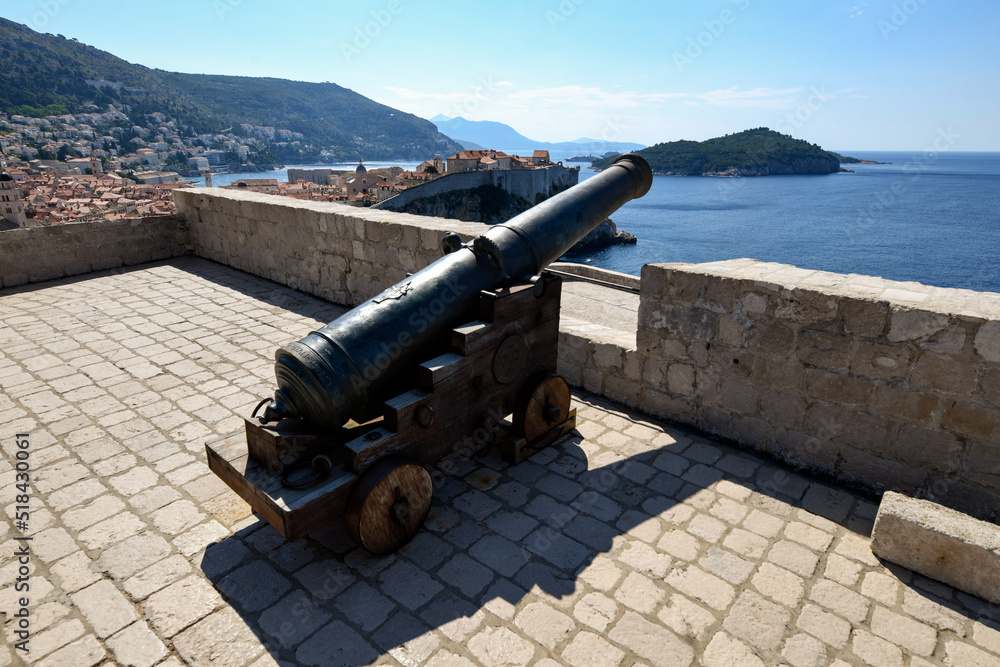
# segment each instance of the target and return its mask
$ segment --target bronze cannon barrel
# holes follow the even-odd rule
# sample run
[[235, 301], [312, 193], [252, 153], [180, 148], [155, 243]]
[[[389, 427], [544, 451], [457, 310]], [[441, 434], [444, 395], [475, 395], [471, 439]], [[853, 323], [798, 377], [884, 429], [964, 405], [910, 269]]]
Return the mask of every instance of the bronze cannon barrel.
[[275, 368], [278, 390], [260, 418], [263, 423], [296, 417], [330, 428], [341, 426], [365, 408], [389, 397], [386, 392], [394, 388], [446, 341], [449, 330], [471, 318], [481, 291], [536, 276], [623, 204], [648, 192], [653, 176], [646, 160], [632, 153], [620, 156], [610, 168], [489, 230], [463, 246], [456, 235], [447, 235], [443, 241], [445, 256], [306, 337], [277, 349]]

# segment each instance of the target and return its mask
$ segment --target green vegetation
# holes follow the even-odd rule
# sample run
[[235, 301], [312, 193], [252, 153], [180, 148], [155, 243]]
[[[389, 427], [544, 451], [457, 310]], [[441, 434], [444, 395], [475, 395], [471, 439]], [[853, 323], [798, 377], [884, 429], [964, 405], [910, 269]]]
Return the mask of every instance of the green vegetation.
[[860, 159], [839, 154], [831, 151], [831, 154], [838, 158], [841, 164], [891, 164], [889, 163], [879, 162], [871, 160]]
[[448, 154], [462, 148], [437, 130], [431, 122], [375, 102], [336, 84], [300, 82], [278, 79], [172, 73], [131, 64], [111, 54], [63, 37], [37, 33], [22, 25], [0, 18], [0, 62], [5, 63], [0, 75], [0, 113], [40, 116], [93, 111], [92, 104], [104, 110], [110, 104], [125, 105], [132, 121], [139, 125], [147, 115], [159, 112], [180, 122], [182, 136], [191, 137], [200, 134], [229, 132], [240, 133], [239, 124], [274, 127], [304, 134], [302, 145], [271, 146], [274, 162], [317, 155], [321, 149], [333, 150], [337, 159], [413, 159], [436, 153]]
[[[762, 127], [699, 142], [684, 140], [654, 145], [636, 152], [648, 161], [654, 173], [677, 175], [758, 175], [796, 173], [832, 173], [840, 170], [838, 157], [813, 144]], [[593, 162], [595, 168], [602, 169], [612, 165], [614, 156]]]
[[13, 106], [6, 112], [13, 115], [21, 115], [31, 117], [41, 117], [53, 115], [62, 115], [70, 113], [69, 108], [63, 104], [50, 104], [43, 107], [34, 107], [27, 105]]

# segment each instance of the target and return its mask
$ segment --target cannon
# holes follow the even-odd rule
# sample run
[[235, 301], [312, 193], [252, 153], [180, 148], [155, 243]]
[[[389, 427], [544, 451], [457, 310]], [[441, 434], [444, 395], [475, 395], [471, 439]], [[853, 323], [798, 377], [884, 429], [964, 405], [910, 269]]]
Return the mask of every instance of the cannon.
[[406, 543], [421, 526], [430, 508], [433, 483], [422, 463], [432, 462], [460, 448], [468, 454], [499, 443], [506, 458], [516, 464], [576, 427], [567, 383], [555, 373], [561, 280], [544, 269], [623, 204], [644, 195], [652, 184], [652, 172], [642, 157], [627, 153], [606, 170], [466, 242], [453, 232], [442, 237], [443, 257], [300, 340], [286, 344], [275, 352], [276, 391], [245, 419], [245, 431], [207, 445], [209, 467], [291, 541], [343, 514], [350, 536], [372, 553], [389, 553]]

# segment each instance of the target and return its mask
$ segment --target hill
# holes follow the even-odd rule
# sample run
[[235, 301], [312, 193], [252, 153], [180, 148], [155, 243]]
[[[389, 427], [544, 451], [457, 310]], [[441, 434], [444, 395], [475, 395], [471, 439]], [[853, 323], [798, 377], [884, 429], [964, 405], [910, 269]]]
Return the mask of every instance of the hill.
[[[792, 174], [826, 174], [840, 171], [840, 162], [838, 157], [813, 144], [764, 128], [757, 128], [700, 142], [684, 140], [658, 144], [636, 152], [647, 160], [655, 174], [674, 175], [758, 176]], [[613, 156], [593, 163], [594, 168], [605, 168], [614, 161]]]
[[843, 155], [835, 152], [830, 151], [831, 154], [838, 158], [841, 164], [855, 164], [878, 165], [890, 164], [892, 163], [873, 161], [875, 160], [860, 159]]
[[492, 121], [471, 121], [460, 117], [450, 118], [441, 114], [430, 119], [442, 133], [457, 140], [467, 149], [487, 148], [517, 154], [530, 154], [532, 150], [571, 151], [578, 154], [590, 152], [602, 154], [610, 150], [616, 153], [627, 152], [643, 148], [642, 144], [627, 142], [608, 142], [587, 138], [583, 138], [570, 142], [544, 142], [532, 140], [519, 133], [510, 126], [503, 123]]
[[461, 146], [442, 134], [428, 121], [375, 102], [359, 94], [332, 83], [309, 83], [281, 79], [175, 73], [151, 69], [127, 62], [111, 54], [65, 37], [37, 33], [25, 26], [0, 18], [0, 62], [6, 63], [0, 72], [0, 113], [39, 116], [81, 112], [88, 103], [104, 108], [110, 104], [127, 106], [131, 122], [143, 128], [143, 117], [158, 112], [176, 120], [191, 134], [218, 133], [243, 124], [272, 127], [302, 134], [301, 157], [313, 157], [327, 149], [333, 159], [421, 159], [437, 153], [453, 153]]

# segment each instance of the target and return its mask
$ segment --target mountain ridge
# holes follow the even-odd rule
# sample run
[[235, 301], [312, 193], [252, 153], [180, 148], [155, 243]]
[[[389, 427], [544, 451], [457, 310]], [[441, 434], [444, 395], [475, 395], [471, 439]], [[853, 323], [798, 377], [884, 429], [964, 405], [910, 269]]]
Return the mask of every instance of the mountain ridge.
[[534, 150], [599, 152], [603, 153], [608, 151], [627, 152], [643, 148], [643, 144], [628, 142], [612, 142], [583, 138], [568, 142], [544, 142], [532, 140], [521, 134], [509, 125], [495, 121], [471, 121], [459, 116], [452, 118], [439, 114], [429, 119], [441, 132], [461, 143], [467, 149], [481, 149], [486, 148], [519, 154]]
[[301, 133], [309, 149], [302, 148], [300, 158], [312, 157], [327, 149], [333, 159], [424, 159], [436, 153], [456, 151], [461, 145], [438, 131], [432, 122], [378, 103], [337, 84], [304, 82], [273, 78], [169, 72], [130, 63], [110, 53], [65, 37], [38, 33], [21, 24], [0, 18], [0, 61], [8, 64], [0, 73], [0, 113], [31, 115], [59, 115], [81, 111], [85, 104], [129, 106], [133, 122], [155, 112], [165, 113], [196, 134], [215, 133], [244, 123]]

